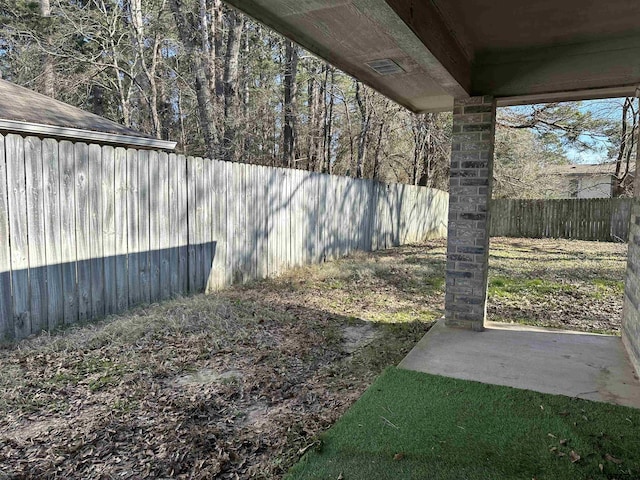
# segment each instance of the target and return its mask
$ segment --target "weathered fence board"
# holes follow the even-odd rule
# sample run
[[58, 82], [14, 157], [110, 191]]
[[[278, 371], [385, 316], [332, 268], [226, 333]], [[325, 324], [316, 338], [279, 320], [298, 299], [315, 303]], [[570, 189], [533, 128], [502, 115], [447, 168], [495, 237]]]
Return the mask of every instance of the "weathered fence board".
[[91, 144], [88, 149], [89, 155], [89, 233], [88, 237], [91, 278], [91, 312], [88, 318], [98, 318], [105, 314], [104, 305], [104, 263], [103, 240], [104, 234], [102, 220], [102, 158], [100, 146]]
[[138, 200], [139, 204], [138, 211], [138, 220], [139, 224], [138, 235], [138, 268], [140, 295], [141, 302], [148, 303], [151, 301], [150, 255], [150, 182], [151, 174], [149, 166], [150, 152], [142, 150], [138, 152]]
[[61, 180], [60, 201], [61, 232], [61, 248], [62, 254], [61, 258], [62, 272], [63, 304], [63, 323], [73, 324], [77, 322], [79, 314], [77, 279], [77, 253], [75, 193], [76, 174], [75, 169], [75, 152], [74, 145], [68, 141], [61, 141], [59, 145], [59, 164]]
[[25, 160], [26, 197], [27, 211], [27, 228], [29, 244], [29, 304], [32, 332], [37, 332], [48, 327], [47, 309], [48, 305], [47, 296], [46, 261], [44, 215], [42, 165], [42, 143], [40, 139], [35, 137], [26, 137], [24, 146]]
[[149, 297], [151, 301], [156, 300], [160, 298], [160, 285], [161, 281], [160, 268], [160, 244], [162, 232], [160, 227], [161, 223], [161, 219], [165, 214], [167, 210], [162, 210], [162, 206], [160, 203], [162, 186], [162, 180], [160, 177], [160, 169], [158, 152], [152, 151], [149, 154], [149, 226]]
[[133, 306], [138, 304], [142, 301], [140, 288], [139, 263], [139, 238], [138, 233], [140, 226], [138, 215], [139, 206], [138, 191], [138, 151], [129, 148], [127, 151], [127, 212], [127, 235], [128, 257], [128, 288], [129, 306]]
[[7, 184], [7, 169], [5, 157], [5, 137], [0, 134], [0, 338], [6, 338], [11, 339], [15, 336], [14, 327], [12, 305], [11, 280], [11, 256], [9, 238], [10, 234], [9, 225], [9, 212]]
[[278, 275], [289, 268], [334, 258], [359, 250], [369, 250], [444, 235], [447, 215], [447, 193], [417, 187], [393, 185], [296, 170], [232, 163], [151, 151], [10, 135], [0, 137], [0, 339], [22, 338], [36, 332], [120, 312], [138, 304], [152, 302], [187, 293], [214, 291], [232, 283]]
[[188, 290], [188, 268], [189, 264], [188, 255], [188, 191], [187, 165], [186, 158], [184, 155], [178, 155], [176, 160], [177, 164], [171, 173], [177, 173], [178, 179], [178, 198], [179, 202], [178, 219], [179, 230], [178, 241], [178, 250], [180, 275], [179, 279], [180, 287], [176, 294], [185, 294]]
[[158, 159], [158, 172], [159, 182], [158, 205], [157, 209], [161, 212], [158, 218], [159, 256], [159, 299], [167, 299], [172, 296], [171, 259], [172, 234], [170, 230], [171, 214], [171, 205], [169, 204], [170, 186], [168, 155], [166, 152], [160, 152]]
[[166, 245], [169, 250], [168, 266], [170, 278], [169, 281], [169, 296], [173, 296], [181, 292], [180, 279], [180, 269], [181, 269], [179, 257], [180, 233], [180, 228], [181, 222], [179, 217], [180, 207], [179, 192], [180, 184], [179, 180], [180, 176], [180, 167], [175, 154], [170, 154], [167, 159], [168, 191], [168, 208], [167, 229], [164, 233], [166, 241]]
[[[128, 194], [127, 175], [127, 151], [123, 148], [116, 148], [114, 159], [114, 241], [116, 300], [115, 312], [121, 312], [127, 309], [129, 298], [127, 246], [128, 238], [128, 211], [127, 198]], [[108, 168], [108, 162], [105, 167]]]
[[221, 167], [221, 171], [225, 178], [227, 207], [226, 224], [226, 244], [227, 244], [225, 260], [225, 283], [229, 285], [233, 281], [234, 247], [233, 239], [235, 235], [234, 224], [235, 215], [234, 210], [237, 203], [233, 198], [234, 186], [233, 182], [234, 180], [231, 170], [232, 165], [225, 162]]
[[27, 213], [25, 171], [24, 138], [14, 135], [7, 135], [5, 142], [7, 179], [6, 181], [9, 188], [8, 196], [11, 255], [11, 273], [13, 312], [13, 321], [15, 329], [15, 337], [20, 338], [27, 336], [31, 333], [31, 324], [29, 304], [28, 259]]
[[88, 145], [79, 142], [75, 147], [75, 167], [76, 181], [75, 190], [76, 200], [75, 204], [76, 212], [76, 223], [77, 277], [78, 299], [78, 320], [83, 323], [91, 317], [91, 284], [90, 243], [91, 239], [90, 220], [89, 183]]
[[627, 241], [630, 215], [631, 199], [613, 198], [600, 199], [525, 200], [517, 199], [496, 199], [491, 202], [491, 215], [490, 232], [492, 236], [522, 237], [531, 238], [562, 238], [595, 241]]
[[102, 151], [102, 184], [101, 193], [103, 240], [104, 298], [104, 311], [106, 315], [117, 312], [116, 256], [115, 207], [115, 155], [114, 148], [110, 146], [103, 146]]

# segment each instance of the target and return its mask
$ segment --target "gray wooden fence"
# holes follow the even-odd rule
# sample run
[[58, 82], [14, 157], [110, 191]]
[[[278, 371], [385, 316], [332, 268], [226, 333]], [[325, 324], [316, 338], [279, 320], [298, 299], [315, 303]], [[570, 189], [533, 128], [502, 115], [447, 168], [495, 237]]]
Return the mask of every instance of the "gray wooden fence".
[[627, 241], [630, 215], [631, 199], [606, 199], [524, 200], [518, 199], [496, 199], [491, 202], [491, 217], [490, 230], [491, 236], [499, 236], [533, 238], [558, 238], [599, 241]]
[[336, 258], [357, 250], [374, 250], [446, 235], [448, 194], [440, 191], [397, 184], [387, 184], [287, 169], [228, 163], [145, 150], [137, 150], [11, 135], [0, 136], [0, 338], [22, 338], [31, 334], [124, 311], [131, 306], [204, 290], [212, 291], [233, 283], [274, 276], [292, 267]]

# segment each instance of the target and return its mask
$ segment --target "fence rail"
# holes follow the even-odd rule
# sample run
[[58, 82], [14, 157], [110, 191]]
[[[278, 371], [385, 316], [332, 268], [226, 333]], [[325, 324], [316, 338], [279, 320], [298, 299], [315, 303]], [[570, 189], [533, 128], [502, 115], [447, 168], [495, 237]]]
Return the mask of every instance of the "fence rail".
[[8, 135], [0, 137], [0, 338], [22, 338], [36, 332], [124, 311], [131, 306], [204, 290], [213, 291], [231, 283], [277, 275], [290, 267], [343, 256], [354, 250], [376, 250], [446, 234], [448, 194], [440, 191], [406, 185], [381, 183], [287, 169], [230, 163], [143, 150]]
[[490, 230], [491, 236], [498, 236], [536, 238], [560, 238], [597, 241], [627, 241], [631, 206], [631, 199], [615, 199], [606, 198], [600, 199], [525, 200], [515, 199], [496, 199], [491, 202], [491, 217]]

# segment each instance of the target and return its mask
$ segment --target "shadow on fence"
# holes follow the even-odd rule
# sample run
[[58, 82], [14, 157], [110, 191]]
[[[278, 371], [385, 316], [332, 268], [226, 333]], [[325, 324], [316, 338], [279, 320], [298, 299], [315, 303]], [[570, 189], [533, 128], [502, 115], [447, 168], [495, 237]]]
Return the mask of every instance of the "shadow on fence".
[[[211, 265], [201, 265], [201, 269], [194, 269], [194, 263], [188, 261], [187, 246], [153, 251], [97, 258], [19, 270], [0, 272], [0, 290], [3, 294], [0, 304], [1, 337], [6, 339], [23, 338], [43, 330], [52, 331], [65, 325], [82, 323], [111, 314], [121, 313], [132, 307], [203, 291], [212, 272]], [[215, 257], [217, 241], [206, 244], [193, 246], [198, 250], [211, 252], [211, 258]]]
[[124, 311], [131, 306], [202, 291], [214, 291], [230, 284], [275, 276], [293, 267], [338, 258], [356, 250], [377, 250], [446, 234], [447, 193], [415, 186], [374, 182], [296, 170], [224, 162], [157, 152], [8, 135], [0, 138], [0, 336], [19, 339], [31, 334]]

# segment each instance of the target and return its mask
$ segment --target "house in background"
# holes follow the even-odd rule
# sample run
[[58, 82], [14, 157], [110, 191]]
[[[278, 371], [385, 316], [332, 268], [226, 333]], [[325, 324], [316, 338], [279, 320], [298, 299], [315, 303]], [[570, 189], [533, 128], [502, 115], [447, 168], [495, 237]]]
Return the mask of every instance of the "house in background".
[[548, 168], [544, 176], [549, 181], [545, 182], [556, 198], [610, 198], [624, 196], [626, 191], [631, 191], [635, 174], [635, 164], [631, 164], [629, 172], [623, 179], [621, 186], [617, 189], [616, 174], [616, 162], [607, 162], [599, 164], [580, 164], [560, 165]]

